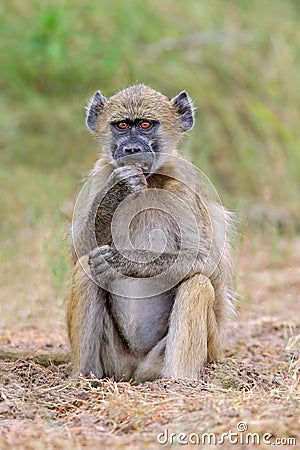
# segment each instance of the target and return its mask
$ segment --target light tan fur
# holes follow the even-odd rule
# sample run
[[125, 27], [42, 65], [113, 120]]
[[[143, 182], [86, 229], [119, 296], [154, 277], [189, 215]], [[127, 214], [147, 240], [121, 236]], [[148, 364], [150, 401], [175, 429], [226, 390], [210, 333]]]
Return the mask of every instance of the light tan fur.
[[[73, 281], [67, 309], [67, 325], [73, 356], [74, 374], [94, 372], [96, 376], [139, 381], [161, 377], [199, 377], [206, 362], [215, 360], [220, 353], [222, 331], [232, 312], [232, 274], [231, 249], [228, 237], [231, 226], [231, 215], [220, 205], [210, 199], [196, 169], [177, 153], [177, 148], [183, 129], [176, 104], [163, 95], [144, 85], [137, 85], [124, 90], [107, 100], [96, 112], [95, 136], [102, 145], [103, 153], [90, 173], [89, 189], [73, 223], [73, 235], [75, 243]], [[110, 206], [105, 206], [100, 212], [100, 228], [96, 228], [96, 242], [92, 241], [91, 225], [87, 219], [98, 195], [104, 190], [116, 171], [109, 149], [113, 139], [109, 126], [112, 121], [137, 118], [159, 121], [158, 135], [163, 157], [157, 170], [145, 179], [143, 173], [135, 172], [131, 175], [142, 182], [131, 201], [142, 205], [150, 188], [156, 202], [160, 202], [162, 209], [169, 207], [179, 217], [186, 214], [184, 208], [188, 207], [191, 217], [196, 217], [199, 233], [197, 237], [191, 222], [183, 217], [185, 244], [180, 262], [173, 266], [170, 262], [176, 251], [176, 243], [173, 239], [174, 225], [163, 217], [160, 211], [149, 209], [134, 217], [130, 226], [131, 244], [122, 235], [118, 236], [123, 246], [122, 255], [115, 255], [118, 266], [99, 274], [100, 286], [92, 280], [93, 272], [90, 260], [92, 255], [97, 259], [97, 247], [112, 245]], [[146, 237], [153, 230], [161, 230], [167, 236], [165, 252], [154, 261]], [[155, 296], [141, 291], [139, 280], [147, 280], [150, 290], [158, 284], [156, 275], [159, 268], [168, 271], [166, 278], [159, 278], [162, 287], [180, 278], [180, 282]], [[121, 287], [123, 295], [108, 292], [113, 286]], [[168, 193], [178, 199], [173, 206], [168, 200]], [[109, 205], [114, 204], [115, 199], [112, 195]], [[93, 103], [91, 99], [88, 109], [88, 115]], [[166, 193], [166, 201], [161, 195], [161, 191]], [[195, 261], [190, 268], [190, 262], [194, 257]], [[133, 242], [134, 249], [128, 248]]]

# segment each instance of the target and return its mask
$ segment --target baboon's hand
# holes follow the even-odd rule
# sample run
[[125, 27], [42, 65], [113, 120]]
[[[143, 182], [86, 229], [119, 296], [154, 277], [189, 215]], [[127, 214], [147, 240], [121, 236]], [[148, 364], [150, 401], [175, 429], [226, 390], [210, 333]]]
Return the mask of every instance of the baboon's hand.
[[88, 263], [90, 267], [90, 270], [92, 277], [95, 281], [102, 282], [102, 280], [108, 278], [108, 273], [111, 269], [110, 261], [114, 255], [112, 248], [108, 245], [103, 245], [105, 246], [98, 247], [92, 250], [89, 254]]
[[139, 264], [135, 264], [130, 257], [133, 255], [128, 255], [129, 259], [108, 245], [103, 245], [92, 250], [88, 256], [88, 263], [92, 279], [103, 286], [107, 285], [111, 281], [118, 279], [119, 280], [129, 277], [135, 276], [137, 272], [136, 269]]
[[129, 195], [134, 192], [138, 192], [147, 188], [147, 182], [142, 170], [142, 168], [132, 164], [133, 165], [128, 165], [116, 168], [111, 175], [110, 180], [109, 180], [112, 186], [120, 185], [126, 187], [126, 194]]

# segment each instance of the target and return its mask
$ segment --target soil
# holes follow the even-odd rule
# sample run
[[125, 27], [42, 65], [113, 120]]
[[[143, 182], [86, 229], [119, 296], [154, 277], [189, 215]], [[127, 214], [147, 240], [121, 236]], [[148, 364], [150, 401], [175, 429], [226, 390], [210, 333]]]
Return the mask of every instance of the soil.
[[[71, 364], [41, 366], [34, 360], [34, 350], [43, 349], [51, 352], [68, 351], [66, 335], [62, 328], [57, 334], [51, 317], [49, 329], [32, 325], [4, 327], [0, 335], [0, 346], [23, 349], [32, 349], [32, 354], [26, 359], [14, 361], [0, 361], [0, 449], [57, 449], [158, 448], [185, 445], [185, 448], [195, 448], [195, 442], [203, 447], [201, 439], [205, 439], [206, 448], [269, 448], [270, 444], [287, 448], [300, 448], [300, 267], [299, 262], [300, 238], [281, 238], [274, 250], [274, 244], [266, 239], [261, 241], [256, 248], [252, 236], [248, 236], [237, 262], [237, 289], [240, 295], [237, 305], [237, 319], [230, 324], [224, 354], [221, 360], [206, 367], [200, 380], [175, 379], [163, 379], [138, 385], [125, 382], [116, 383], [113, 379], [80, 378], [76, 381], [70, 378]], [[221, 433], [231, 433], [231, 437], [224, 437], [225, 443], [221, 444]], [[203, 433], [214, 433], [210, 437]], [[248, 446], [245, 439], [250, 439]]]

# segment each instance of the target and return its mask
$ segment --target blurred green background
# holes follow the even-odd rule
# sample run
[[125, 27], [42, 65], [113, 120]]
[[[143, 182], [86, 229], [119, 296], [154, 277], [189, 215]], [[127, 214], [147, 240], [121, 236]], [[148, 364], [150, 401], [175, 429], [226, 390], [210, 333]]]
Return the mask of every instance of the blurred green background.
[[296, 0], [206, 0], [155, 0], [143, 2], [137, 0], [89, 1], [4, 0], [0, 7], [0, 37], [1, 59], [0, 94], [0, 175], [2, 191], [0, 202], [1, 261], [23, 261], [23, 247], [34, 247], [35, 239], [40, 239], [39, 251], [58, 290], [64, 283], [68, 263], [61, 245], [61, 225], [69, 215], [83, 175], [97, 158], [98, 149], [84, 125], [84, 106], [91, 93], [100, 88], [106, 96], [139, 80], [172, 97], [185, 88], [197, 106], [196, 127], [185, 139], [184, 154], [210, 177], [225, 203], [247, 221], [254, 217], [260, 225], [267, 220], [273, 229], [288, 233], [297, 233], [298, 223], [300, 164], [300, 89], [299, 85], [300, 63], [300, 2]]

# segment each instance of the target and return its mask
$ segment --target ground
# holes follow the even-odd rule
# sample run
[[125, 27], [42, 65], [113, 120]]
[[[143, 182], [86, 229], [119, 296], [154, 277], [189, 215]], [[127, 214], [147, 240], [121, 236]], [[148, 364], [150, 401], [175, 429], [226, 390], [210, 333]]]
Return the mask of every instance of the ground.
[[[216, 448], [214, 439], [221, 439], [222, 433], [234, 433], [218, 448], [269, 448], [270, 443], [277, 448], [300, 448], [300, 362], [299, 358], [300, 336], [300, 267], [299, 262], [300, 238], [277, 236], [275, 241], [269, 234], [259, 236], [247, 231], [241, 242], [241, 249], [237, 258], [237, 290], [240, 295], [237, 305], [238, 316], [229, 325], [228, 336], [222, 360], [206, 366], [201, 380], [180, 380], [164, 379], [135, 386], [124, 382], [117, 383], [112, 380], [81, 379], [70, 382], [70, 364], [40, 366], [34, 359], [34, 350], [68, 351], [66, 336], [63, 326], [63, 305], [36, 306], [34, 318], [27, 312], [19, 313], [25, 327], [6, 320], [10, 325], [1, 329], [0, 348], [33, 349], [32, 357], [20, 361], [0, 361], [0, 449], [48, 449], [153, 448], [181, 446], [180, 442], [190, 442], [184, 448], [194, 448], [194, 443], [203, 438], [207, 448]], [[15, 302], [4, 306], [5, 315], [9, 309], [15, 314], [19, 298], [27, 290], [21, 267], [16, 285], [24, 286], [23, 291], [17, 290]], [[12, 294], [7, 286], [0, 293], [8, 297]], [[10, 270], [7, 266], [2, 275], [8, 277]], [[32, 304], [38, 303], [32, 292]], [[30, 261], [34, 268], [35, 261], [33, 257]], [[41, 271], [40, 277], [47, 276]]]

